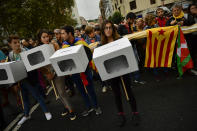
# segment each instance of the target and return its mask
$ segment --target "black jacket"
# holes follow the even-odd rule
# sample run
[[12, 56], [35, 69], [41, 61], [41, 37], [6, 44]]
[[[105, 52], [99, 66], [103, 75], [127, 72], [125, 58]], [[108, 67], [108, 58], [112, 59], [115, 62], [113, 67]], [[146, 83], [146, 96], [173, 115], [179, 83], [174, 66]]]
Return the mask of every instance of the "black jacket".
[[[174, 24], [175, 26], [178, 22], [183, 21], [183, 23], [184, 21], [183, 26], [189, 26], [195, 23], [193, 17], [190, 15], [189, 14], [187, 19], [184, 17], [177, 19], [176, 20], [177, 22]], [[175, 19], [176, 18], [172, 17], [166, 22], [166, 26], [174, 26], [170, 24], [174, 19], [175, 21]]]

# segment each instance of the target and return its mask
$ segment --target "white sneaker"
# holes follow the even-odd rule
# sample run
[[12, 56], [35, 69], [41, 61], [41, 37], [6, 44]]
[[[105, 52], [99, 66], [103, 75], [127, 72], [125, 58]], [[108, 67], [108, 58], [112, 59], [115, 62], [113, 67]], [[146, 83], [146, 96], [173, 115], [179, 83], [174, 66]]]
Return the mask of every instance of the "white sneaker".
[[147, 82], [139, 80], [138, 80], [134, 80], [134, 83], [138, 83], [143, 85]]
[[102, 91], [104, 94], [107, 90], [107, 87], [105, 86], [103, 86]]
[[195, 75], [197, 75], [197, 71], [196, 71], [192, 69], [191, 68], [191, 72]]
[[96, 115], [98, 115], [102, 114], [102, 111], [100, 107], [99, 107], [95, 109], [94, 109], [96, 113]]
[[21, 120], [19, 121], [17, 125], [21, 125], [26, 121], [31, 118], [31, 116], [25, 117], [27, 116], [23, 116]]
[[45, 116], [47, 120], [51, 120], [52, 118], [52, 116], [50, 112], [46, 113], [45, 112]]

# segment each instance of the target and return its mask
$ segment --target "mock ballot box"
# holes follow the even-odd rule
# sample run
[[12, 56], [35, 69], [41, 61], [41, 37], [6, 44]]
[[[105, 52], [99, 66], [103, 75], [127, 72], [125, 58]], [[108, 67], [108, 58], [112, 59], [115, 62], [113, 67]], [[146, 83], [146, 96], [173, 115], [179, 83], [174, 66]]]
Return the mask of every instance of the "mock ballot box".
[[127, 74], [131, 72], [134, 72], [138, 70], [138, 66], [134, 52], [131, 44], [127, 38], [122, 38], [120, 39], [102, 46], [95, 49], [93, 55], [93, 60], [95, 64], [100, 76], [103, 81], [106, 80]]
[[25, 67], [23, 63], [23, 61], [11, 61], [13, 62], [0, 63], [0, 84], [8, 84], [15, 83], [27, 77], [27, 72]]
[[55, 51], [55, 50], [52, 44], [45, 44], [37, 47], [24, 52], [20, 53], [21, 57], [28, 72], [42, 67], [50, 64], [49, 58], [52, 56]]
[[66, 48], [61, 49], [55, 52], [50, 58], [51, 63], [55, 71], [58, 76], [62, 76], [74, 74], [78, 73], [85, 72], [86, 69], [88, 65], [89, 61], [83, 45], [76, 45], [78, 46], [74, 46]]

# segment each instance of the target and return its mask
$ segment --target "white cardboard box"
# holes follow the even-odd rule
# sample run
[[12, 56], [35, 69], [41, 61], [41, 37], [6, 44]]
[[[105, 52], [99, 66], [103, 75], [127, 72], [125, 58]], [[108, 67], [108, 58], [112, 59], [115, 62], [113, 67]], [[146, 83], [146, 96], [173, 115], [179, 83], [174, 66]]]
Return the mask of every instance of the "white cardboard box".
[[28, 72], [42, 67], [50, 64], [49, 58], [52, 56], [55, 51], [55, 50], [52, 44], [45, 44], [37, 47], [24, 52], [20, 53], [22, 59]]
[[27, 72], [25, 68], [24, 63], [21, 61], [11, 61], [13, 62], [0, 63], [0, 84], [8, 84], [15, 83], [27, 77]]
[[95, 49], [93, 55], [93, 60], [99, 73], [101, 78], [103, 81], [106, 80], [127, 74], [138, 70], [138, 66], [134, 52], [131, 44], [127, 38], [122, 38], [120, 39], [102, 46]]
[[69, 47], [67, 48], [61, 49], [55, 52], [50, 58], [51, 63], [55, 71], [58, 76], [63, 76], [73, 74], [84, 72], [85, 72], [86, 69], [88, 65], [89, 61], [87, 55], [83, 46], [84, 45], [78, 45], [76, 46]]

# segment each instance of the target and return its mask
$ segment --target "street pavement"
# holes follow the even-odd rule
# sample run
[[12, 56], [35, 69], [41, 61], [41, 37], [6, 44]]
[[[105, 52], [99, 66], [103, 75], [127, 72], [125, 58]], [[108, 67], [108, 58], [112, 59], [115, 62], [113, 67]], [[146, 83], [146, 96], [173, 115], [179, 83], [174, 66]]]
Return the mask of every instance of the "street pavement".
[[[147, 71], [141, 74], [141, 79], [146, 81], [146, 84], [142, 85], [133, 83], [132, 86], [137, 102], [139, 113], [140, 111], [141, 120], [140, 125], [136, 126], [132, 126], [131, 115], [131, 110], [129, 105], [126, 101], [124, 93], [122, 91], [124, 109], [126, 115], [127, 121], [125, 126], [120, 128], [116, 126], [117, 119], [116, 115], [117, 111], [115, 105], [114, 98], [111, 90], [109, 90], [105, 93], [102, 93], [100, 85], [98, 81], [94, 81], [94, 82], [99, 104], [103, 112], [100, 116], [96, 116], [95, 112], [91, 112], [90, 116], [84, 117], [80, 116], [80, 113], [84, 111], [85, 107], [82, 98], [76, 89], [76, 95], [72, 97], [72, 103], [74, 108], [78, 115], [76, 120], [72, 121], [67, 117], [69, 116], [62, 117], [61, 113], [63, 109], [63, 106], [60, 101], [55, 99], [54, 91], [49, 92], [48, 98], [51, 102], [47, 106], [53, 117], [51, 121], [47, 121], [39, 105], [31, 115], [31, 119], [24, 123], [21, 127], [16, 127], [16, 121], [14, 125], [9, 130], [31, 131], [121, 131], [187, 131], [197, 131], [197, 87], [197, 76], [193, 76], [186, 73], [182, 79], [176, 79], [176, 71], [171, 71], [166, 75], [161, 73], [160, 81], [158, 83], [150, 71]], [[18, 114], [12, 113], [17, 111], [13, 103], [10, 107], [5, 107], [5, 115], [8, 125], [13, 122], [16, 118]], [[32, 98], [31, 102], [33, 107], [36, 103]]]

